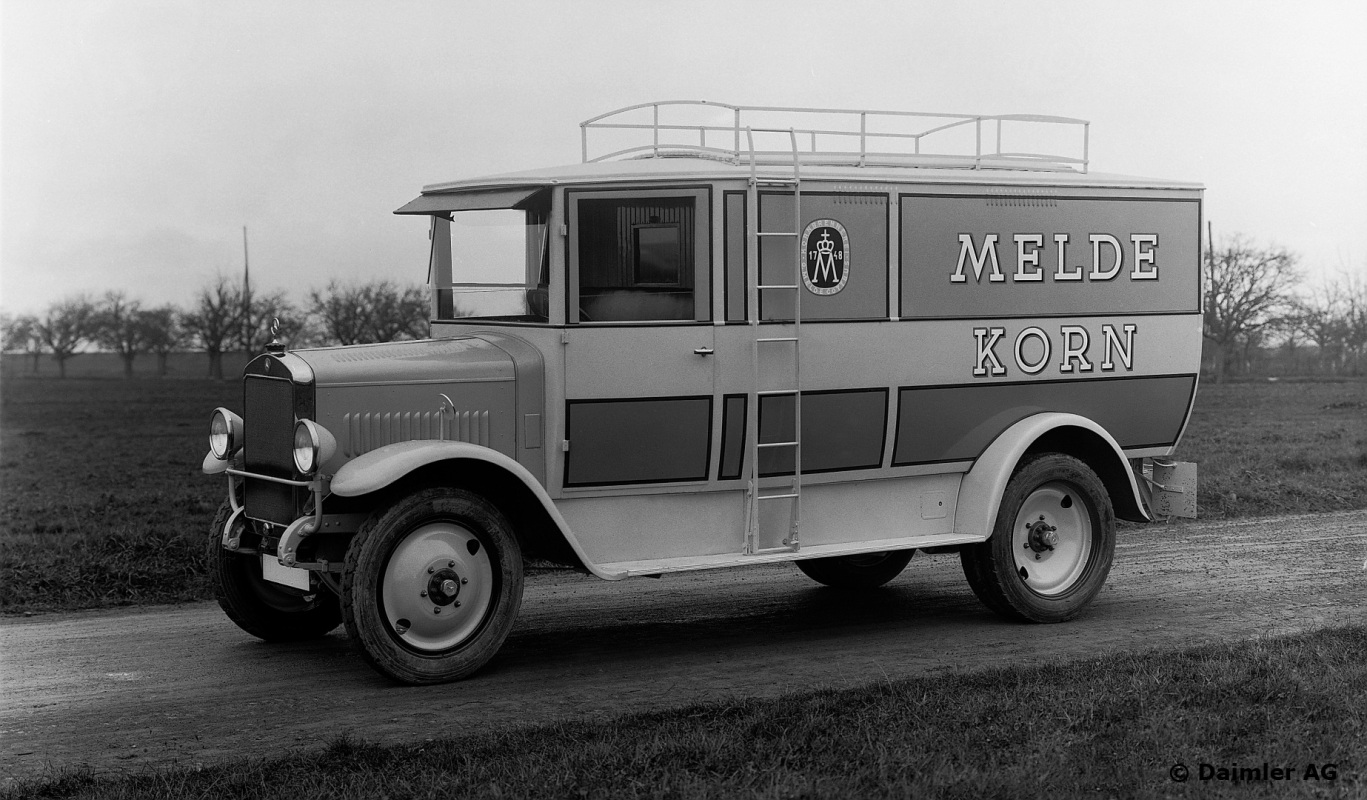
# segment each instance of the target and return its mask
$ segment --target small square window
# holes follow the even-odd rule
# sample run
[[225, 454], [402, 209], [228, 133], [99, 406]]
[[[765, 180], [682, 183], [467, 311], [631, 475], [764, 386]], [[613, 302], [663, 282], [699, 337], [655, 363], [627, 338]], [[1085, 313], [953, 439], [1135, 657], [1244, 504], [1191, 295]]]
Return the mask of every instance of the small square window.
[[633, 230], [634, 240], [634, 285], [679, 286], [681, 282], [681, 265], [680, 230], [677, 224], [636, 225]]

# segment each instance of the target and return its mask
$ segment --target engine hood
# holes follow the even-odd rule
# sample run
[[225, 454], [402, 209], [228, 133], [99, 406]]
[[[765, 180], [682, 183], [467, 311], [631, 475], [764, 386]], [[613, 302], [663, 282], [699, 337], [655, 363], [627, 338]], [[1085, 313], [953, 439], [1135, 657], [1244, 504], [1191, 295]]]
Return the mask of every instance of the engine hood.
[[515, 377], [513, 360], [507, 352], [479, 337], [467, 337], [297, 350], [291, 352], [311, 367], [316, 387], [332, 387], [461, 382], [466, 381], [510, 380]]

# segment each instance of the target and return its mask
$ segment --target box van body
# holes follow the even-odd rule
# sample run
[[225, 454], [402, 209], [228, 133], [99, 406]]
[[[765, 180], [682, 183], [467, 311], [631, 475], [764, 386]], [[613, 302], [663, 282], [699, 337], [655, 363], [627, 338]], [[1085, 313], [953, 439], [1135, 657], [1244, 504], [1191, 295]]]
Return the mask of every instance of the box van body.
[[[660, 103], [585, 122], [585, 164], [431, 185], [396, 213], [429, 217], [432, 338], [423, 341], [290, 351], [276, 345], [245, 370], [245, 419], [214, 418], [234, 439], [206, 457], [206, 471], [229, 473], [230, 497], [215, 524], [229, 576], [303, 599], [321, 628], [340, 614], [370, 663], [401, 682], [462, 678], [493, 656], [521, 599], [521, 559], [545, 558], [609, 579], [790, 560], [823, 584], [864, 589], [892, 578], [916, 550], [960, 551], [970, 583], [989, 606], [1013, 618], [1052, 622], [1077, 615], [1101, 587], [1110, 564], [1116, 517], [1143, 522], [1155, 514], [1153, 459], [1166, 471], [1196, 396], [1201, 341], [1200, 186], [1097, 174], [1081, 159], [980, 151], [964, 155], [873, 151], [866, 130], [855, 148], [827, 151], [828, 131], [743, 127], [741, 107], [690, 104], [734, 114], [734, 125], [702, 126], [698, 144], [659, 144], [678, 127], [659, 123]], [[600, 129], [654, 133], [651, 143], [589, 159], [587, 135]], [[965, 117], [960, 127], [1011, 124], [1076, 124], [1059, 118]], [[233, 619], [283, 613], [245, 610], [220, 588]], [[765, 150], [753, 143], [758, 132], [792, 145]], [[648, 125], [620, 121], [643, 108], [656, 113]], [[865, 114], [791, 109], [758, 109], [768, 113]], [[710, 145], [708, 134], [731, 138], [731, 150]]]

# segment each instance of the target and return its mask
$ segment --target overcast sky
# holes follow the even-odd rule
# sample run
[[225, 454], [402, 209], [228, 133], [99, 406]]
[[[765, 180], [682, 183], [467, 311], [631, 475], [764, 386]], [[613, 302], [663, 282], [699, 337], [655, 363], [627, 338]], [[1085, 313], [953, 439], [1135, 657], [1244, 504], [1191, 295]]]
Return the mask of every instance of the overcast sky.
[[1217, 239], [1238, 232], [1294, 250], [1312, 278], [1367, 269], [1367, 5], [1359, 0], [1124, 2], [491, 2], [205, 2], [0, 0], [0, 308], [11, 313], [36, 311], [69, 294], [120, 289], [148, 304], [184, 303], [217, 272], [241, 273], [243, 225], [249, 229], [253, 283], [302, 295], [332, 279], [423, 281], [426, 267], [426, 221], [390, 214], [429, 182], [578, 161], [580, 121], [612, 108], [657, 99], [699, 99], [742, 104], [1059, 115], [1090, 119], [1093, 170], [1203, 182]]

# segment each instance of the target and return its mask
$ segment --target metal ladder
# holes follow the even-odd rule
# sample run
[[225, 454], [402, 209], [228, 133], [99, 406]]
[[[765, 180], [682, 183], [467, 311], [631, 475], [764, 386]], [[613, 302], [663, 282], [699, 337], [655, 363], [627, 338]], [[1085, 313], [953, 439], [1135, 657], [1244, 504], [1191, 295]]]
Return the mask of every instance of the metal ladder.
[[[749, 437], [750, 467], [747, 495], [747, 518], [743, 550], [745, 554], [796, 551], [800, 549], [801, 491], [801, 439], [800, 350], [803, 249], [799, 240], [801, 235], [801, 174], [796, 132], [792, 129], [754, 129], [746, 127], [746, 136], [751, 156], [748, 202], [754, 216], [752, 225], [747, 225], [747, 249], [755, 268], [748, 289], [748, 306], [753, 312], [750, 321], [752, 332], [752, 383], [747, 406], [754, 409], [756, 423]], [[753, 134], [755, 130], [768, 133], [789, 133], [793, 158], [792, 178], [760, 178], [757, 174]], [[795, 255], [790, 283], [762, 284], [759, 241], [764, 237], [790, 237], [794, 240]], [[792, 396], [794, 406], [794, 425], [791, 440], [761, 443], [759, 427], [761, 397]], [[793, 191], [793, 223], [790, 231], [760, 231], [759, 190], [760, 186], [791, 186]], [[760, 299], [764, 291], [792, 291], [793, 299], [792, 336], [760, 336]], [[763, 501], [790, 500], [790, 517], [787, 535], [778, 547], [763, 548], [760, 541], [760, 506]], [[761, 365], [766, 356], [765, 349], [791, 346], [792, 362], [792, 387], [761, 389]], [[792, 449], [794, 471], [787, 486], [761, 486], [760, 455], [763, 450]]]

